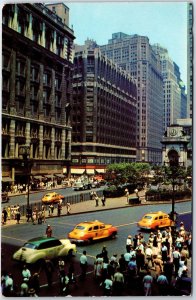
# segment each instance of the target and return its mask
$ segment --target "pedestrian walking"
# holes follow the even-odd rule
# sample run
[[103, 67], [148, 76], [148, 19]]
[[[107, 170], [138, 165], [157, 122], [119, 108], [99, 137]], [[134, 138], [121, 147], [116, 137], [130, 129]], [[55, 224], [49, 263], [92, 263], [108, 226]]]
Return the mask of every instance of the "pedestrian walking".
[[132, 236], [130, 235], [129, 234], [126, 240], [126, 251], [129, 252], [130, 252], [130, 249], [132, 245]]
[[39, 273], [35, 272], [31, 277], [29, 283], [29, 288], [33, 288], [34, 289], [36, 294], [38, 295], [40, 291], [40, 286], [39, 277]]
[[50, 225], [47, 225], [46, 232], [46, 236], [49, 237], [47, 238], [52, 237], [52, 229]]
[[146, 274], [143, 278], [143, 282], [144, 292], [145, 296], [151, 296], [152, 292], [152, 290], [153, 278], [150, 271], [147, 271], [147, 276]]
[[5, 281], [4, 295], [5, 297], [9, 297], [13, 296], [14, 290], [14, 288], [13, 277], [11, 273], [10, 273], [6, 276]]
[[42, 224], [43, 220], [43, 216], [42, 211], [39, 211], [38, 214], [38, 224]]
[[28, 283], [23, 281], [21, 285], [20, 286], [20, 296], [23, 297], [28, 297], [28, 293], [29, 287]]
[[101, 199], [102, 203], [102, 206], [105, 206], [106, 199], [107, 198], [103, 195]]
[[113, 287], [113, 295], [116, 296], [121, 296], [123, 291], [124, 285], [124, 277], [122, 273], [121, 274], [119, 266], [116, 270], [115, 274], [114, 272]]
[[54, 210], [54, 206], [55, 205], [51, 204], [49, 206], [49, 216], [53, 216]]
[[62, 207], [61, 203], [59, 201], [57, 208], [57, 216], [60, 217], [61, 213]]
[[15, 224], [19, 224], [20, 222], [20, 218], [21, 216], [19, 208], [18, 208], [16, 212], [16, 219], [17, 223]]
[[84, 250], [82, 255], [80, 257], [80, 263], [81, 273], [81, 277], [80, 275], [81, 280], [84, 280], [86, 276], [87, 266], [88, 266], [88, 262], [86, 254], [86, 251]]
[[99, 206], [99, 197], [96, 195], [95, 199], [96, 205], [95, 204], [96, 207]]
[[30, 218], [33, 223], [32, 212], [32, 208], [31, 207], [27, 207], [26, 214], [27, 221], [28, 223]]
[[178, 247], [175, 247], [175, 249], [172, 254], [173, 261], [174, 267], [175, 276], [177, 277], [179, 268], [180, 257], [181, 257]]
[[11, 218], [11, 207], [9, 205], [7, 208], [7, 219], [10, 220]]
[[26, 265], [24, 265], [23, 268], [22, 273], [23, 281], [25, 282], [29, 282], [29, 281], [31, 277], [31, 273], [29, 269], [28, 269]]
[[104, 288], [104, 296], [111, 296], [112, 292], [113, 281], [112, 280], [110, 276], [108, 275], [103, 284]]
[[8, 214], [6, 209], [4, 208], [3, 207], [2, 214], [3, 220], [3, 224], [6, 224], [7, 220], [7, 218]]
[[174, 267], [173, 262], [172, 264], [171, 259], [168, 255], [167, 260], [167, 261], [163, 266], [163, 270], [165, 275], [166, 275], [169, 285], [171, 284], [172, 280], [173, 271]]
[[165, 243], [166, 242], [162, 243], [161, 252], [162, 257], [162, 261], [165, 263], [167, 260], [168, 253], [168, 249]]
[[47, 279], [49, 289], [50, 288], [52, 287], [52, 280], [53, 278], [54, 266], [51, 260], [47, 257], [45, 260], [44, 264], [44, 268]]
[[42, 222], [45, 223], [46, 221], [46, 206], [44, 205], [42, 205]]
[[127, 204], [129, 204], [129, 192], [127, 188], [125, 189], [125, 193], [127, 200]]
[[101, 252], [101, 257], [102, 255], [103, 259], [108, 259], [108, 252], [106, 246], [104, 245]]
[[163, 272], [162, 271], [160, 275], [159, 275], [157, 279], [157, 283], [159, 288], [159, 294], [160, 296], [164, 296], [168, 295], [168, 282], [167, 278]]
[[33, 223], [31, 224], [36, 225], [36, 220], [37, 220], [36, 216], [36, 212], [34, 211], [33, 210], [32, 217]]
[[69, 292], [68, 287], [69, 281], [69, 277], [65, 274], [65, 270], [63, 270], [60, 274], [60, 295], [68, 295]]
[[61, 274], [61, 272], [62, 274], [64, 270], [65, 272], [65, 262], [61, 257], [58, 262], [59, 272], [60, 276]]
[[134, 190], [134, 193], [137, 195], [135, 196], [139, 198], [139, 192], [137, 188]]
[[67, 202], [66, 205], [67, 210], [67, 214], [70, 214], [71, 208], [71, 206], [70, 202]]
[[37, 221], [38, 217], [38, 209], [36, 203], [33, 210], [34, 213], [35, 211], [36, 219]]

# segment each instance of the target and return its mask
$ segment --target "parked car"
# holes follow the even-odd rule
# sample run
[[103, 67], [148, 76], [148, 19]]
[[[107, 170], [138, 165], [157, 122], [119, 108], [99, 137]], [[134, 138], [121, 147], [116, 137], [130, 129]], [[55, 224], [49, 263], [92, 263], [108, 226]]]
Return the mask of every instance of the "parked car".
[[31, 264], [35, 263], [39, 261], [43, 261], [47, 256], [50, 259], [52, 259], [60, 257], [64, 257], [68, 255], [72, 255], [77, 252], [76, 247], [76, 245], [72, 243], [67, 239], [58, 239], [54, 237], [49, 238], [45, 237], [36, 237], [38, 238], [31, 239], [24, 244], [21, 248], [14, 253], [13, 258], [13, 259], [17, 261], [26, 263]]
[[7, 192], [2, 192], [1, 195], [1, 201], [2, 203], [6, 203], [9, 202], [9, 197]]
[[72, 186], [73, 189], [78, 191], [80, 190], [84, 190], [91, 189], [91, 183], [90, 183], [87, 181], [76, 181]]
[[61, 200], [64, 200], [65, 198], [64, 196], [59, 194], [55, 192], [50, 192], [52, 193], [47, 193], [42, 199], [42, 203], [45, 204], [57, 203]]
[[95, 240], [97, 240], [105, 238], [112, 238], [116, 237], [118, 230], [116, 227], [110, 224], [104, 224], [104, 223], [97, 220], [93, 221], [87, 221], [80, 223], [68, 234], [68, 238], [73, 242], [80, 243], [89, 242], [89, 243]]
[[146, 213], [138, 223], [137, 225], [141, 228], [144, 229], [155, 230], [153, 229], [163, 228], [167, 227], [174, 226], [174, 222], [172, 221], [167, 213], [160, 211], [156, 212]]

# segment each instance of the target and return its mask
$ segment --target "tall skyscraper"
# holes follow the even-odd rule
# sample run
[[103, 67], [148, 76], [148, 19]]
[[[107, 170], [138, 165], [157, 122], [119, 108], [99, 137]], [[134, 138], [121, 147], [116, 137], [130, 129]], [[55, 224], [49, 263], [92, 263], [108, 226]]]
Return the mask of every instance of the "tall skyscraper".
[[136, 160], [136, 134], [137, 112], [137, 91], [136, 84], [129, 74], [110, 60], [101, 54], [100, 50], [94, 41], [87, 40], [84, 46], [75, 46], [74, 68], [73, 81], [72, 124], [73, 129], [72, 134], [72, 164], [78, 172], [90, 174], [104, 170], [107, 165], [112, 163], [129, 162]]
[[188, 117], [187, 110], [187, 100], [186, 87], [181, 78], [181, 75], [179, 67], [175, 62], [173, 62], [174, 64], [174, 73], [176, 77], [181, 93], [181, 116], [180, 118], [184, 119]]
[[173, 60], [170, 57], [167, 49], [158, 44], [155, 44], [152, 46], [155, 52], [160, 56], [161, 64], [161, 69], [163, 77], [164, 93], [164, 109], [163, 114], [164, 118], [163, 120], [164, 130], [167, 130], [167, 126], [168, 127], [173, 124], [176, 124], [176, 120], [181, 117], [181, 90], [175, 74], [175, 68]]
[[163, 107], [164, 109], [163, 78], [161, 72], [161, 68], [159, 56], [155, 54], [149, 42], [148, 36], [130, 35], [120, 32], [113, 34], [107, 45], [104, 45], [100, 47], [102, 53], [112, 60], [125, 70], [128, 71], [137, 83], [137, 161], [143, 161], [157, 163], [161, 163], [162, 159], [161, 145], [160, 141], [163, 134]]

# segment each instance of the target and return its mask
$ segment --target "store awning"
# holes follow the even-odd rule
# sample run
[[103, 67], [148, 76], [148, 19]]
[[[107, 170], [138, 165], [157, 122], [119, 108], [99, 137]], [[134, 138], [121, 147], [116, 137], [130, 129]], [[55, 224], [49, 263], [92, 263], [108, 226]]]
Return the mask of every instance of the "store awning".
[[2, 177], [2, 182], [12, 182], [12, 178], [10, 177], [4, 176], [6, 177]]
[[86, 169], [86, 173], [89, 174], [94, 174], [94, 169]]
[[62, 174], [55, 174], [55, 176], [60, 178], [64, 178], [64, 175]]
[[49, 175], [45, 175], [45, 177], [49, 179], [53, 179], [54, 175], [50, 174]]
[[85, 169], [81, 169], [71, 168], [71, 174], [83, 174], [85, 171]]
[[35, 179], [42, 180], [44, 178], [42, 176], [38, 175], [32, 177]]
[[99, 173], [105, 173], [105, 169], [96, 169], [96, 172]]

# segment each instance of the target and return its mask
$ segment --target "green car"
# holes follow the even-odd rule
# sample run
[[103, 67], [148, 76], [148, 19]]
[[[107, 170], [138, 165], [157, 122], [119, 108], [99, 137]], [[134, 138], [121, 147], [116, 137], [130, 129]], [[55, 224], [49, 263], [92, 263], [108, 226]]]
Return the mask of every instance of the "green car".
[[46, 258], [52, 259], [60, 257], [64, 257], [68, 255], [72, 255], [77, 252], [76, 247], [76, 245], [71, 243], [68, 239], [58, 239], [54, 237], [46, 238], [48, 237], [37, 237], [26, 242], [19, 250], [14, 253], [13, 258], [14, 260], [22, 262], [29, 264], [31, 264], [35, 263], [39, 261], [41, 262], [42, 261]]

